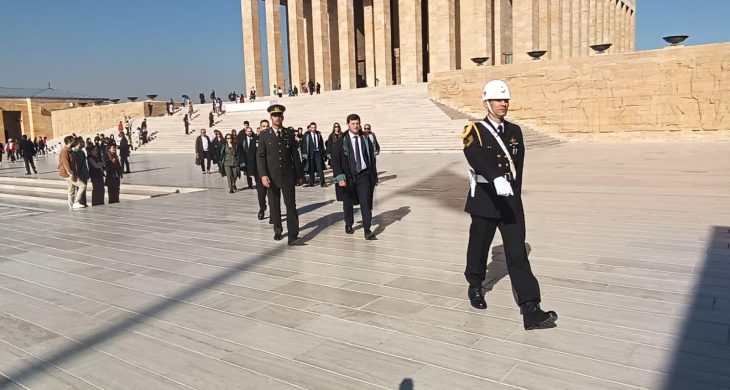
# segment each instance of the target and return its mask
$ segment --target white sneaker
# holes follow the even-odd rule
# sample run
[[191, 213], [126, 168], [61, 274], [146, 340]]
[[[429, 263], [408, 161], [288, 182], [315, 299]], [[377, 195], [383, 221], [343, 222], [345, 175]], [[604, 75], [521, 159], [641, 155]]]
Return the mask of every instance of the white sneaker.
[[75, 203], [72, 205], [72, 209], [74, 210], [78, 209], [82, 209], [86, 207], [86, 206], [79, 203]]

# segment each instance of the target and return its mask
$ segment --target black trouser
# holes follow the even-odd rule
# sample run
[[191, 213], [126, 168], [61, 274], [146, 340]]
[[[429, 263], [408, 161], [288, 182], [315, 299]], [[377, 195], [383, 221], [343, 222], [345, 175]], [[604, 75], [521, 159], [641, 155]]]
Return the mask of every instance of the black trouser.
[[37, 172], [36, 167], [35, 168], [33, 157], [24, 157], [24, 159], [26, 171], [27, 174], [30, 174], [30, 168], [32, 167], [34, 172]]
[[104, 179], [101, 175], [100, 177], [92, 177], [91, 180], [93, 188], [92, 189], [92, 206], [100, 205], [104, 205]]
[[[124, 172], [126, 173], [130, 173], [130, 167], [129, 160], [129, 156], [121, 156], [121, 166]], [[126, 170], [125, 168], [126, 166]]]
[[324, 171], [322, 156], [322, 151], [313, 152], [313, 158], [310, 158], [308, 163], [310, 184], [314, 185], [314, 181], [315, 169], [321, 183], [324, 183], [324, 176], [323, 169]]
[[[208, 152], [203, 152], [200, 156], [200, 163], [201, 169], [203, 172], [210, 171], [211, 163]], [[207, 161], [207, 166], [206, 164]]]
[[235, 184], [237, 180], [239, 172], [239, 168], [234, 166], [224, 166], [224, 172], [226, 176], [230, 192], [231, 191], [233, 191], [236, 186]]
[[189, 133], [189, 124], [187, 123], [185, 123], [185, 134], [188, 135]]
[[268, 189], [262, 183], [260, 178], [258, 174], [255, 174], [254, 177], [256, 185], [256, 188], [259, 206], [259, 210], [262, 211], [266, 210], [266, 200], [268, 193]]
[[277, 187], [272, 181], [268, 191], [269, 204], [270, 206], [270, 217], [276, 234], [282, 234], [281, 207], [281, 198], [283, 194], [284, 202], [287, 210], [287, 228], [289, 240], [292, 240], [297, 237], [299, 232], [298, 213], [296, 209], [295, 188], [294, 184]]
[[254, 175], [249, 175], [249, 171], [248, 170], [244, 170], [244, 175], [246, 178], [247, 184], [250, 189], [253, 185], [254, 179]]
[[[365, 170], [356, 175], [352, 184], [357, 194], [360, 206], [363, 227], [366, 231], [370, 230], [372, 215], [372, 203], [374, 190], [368, 170]], [[343, 208], [346, 227], [352, 227], [354, 222], [354, 206], [349, 197], [345, 194], [343, 204]]]
[[495, 218], [483, 218], [472, 215], [467, 252], [467, 262], [464, 274], [470, 286], [476, 287], [481, 285], [486, 275], [486, 269], [489, 249], [497, 227], [502, 237], [508, 272], [513, 289], [517, 295], [518, 304], [521, 305], [529, 301], [540, 302], [540, 291], [538, 282], [531, 270], [525, 245], [525, 224], [524, 215], [518, 215], [510, 220]]
[[115, 203], [119, 203], [120, 187], [120, 181], [118, 180], [110, 180], [108, 184], [107, 183], [109, 204]]

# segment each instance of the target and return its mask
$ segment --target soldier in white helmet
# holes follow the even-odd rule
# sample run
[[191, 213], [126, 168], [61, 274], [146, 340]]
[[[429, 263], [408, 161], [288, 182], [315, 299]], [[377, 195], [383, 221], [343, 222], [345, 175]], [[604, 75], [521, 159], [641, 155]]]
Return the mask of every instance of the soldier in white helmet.
[[525, 220], [521, 197], [522, 177], [525, 149], [520, 127], [504, 120], [509, 108], [510, 94], [508, 86], [502, 80], [492, 80], [485, 85], [482, 98], [487, 115], [483, 121], [468, 124], [463, 133], [464, 153], [470, 166], [470, 189], [464, 210], [471, 215], [472, 222], [470, 227], [465, 276], [469, 284], [468, 295], [472, 306], [478, 309], [487, 309], [481, 285], [485, 278], [489, 250], [495, 233], [499, 229], [504, 245], [507, 268], [523, 317], [524, 329], [554, 328], [557, 315], [554, 311], [545, 312], [539, 306], [541, 298], [538, 282], [531, 270], [525, 245]]

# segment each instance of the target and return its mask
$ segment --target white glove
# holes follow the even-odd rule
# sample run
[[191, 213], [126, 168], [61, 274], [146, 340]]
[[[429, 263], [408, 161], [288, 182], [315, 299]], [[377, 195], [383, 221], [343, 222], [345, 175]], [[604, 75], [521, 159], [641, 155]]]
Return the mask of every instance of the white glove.
[[503, 196], [509, 196], [514, 195], [512, 188], [509, 182], [503, 177], [499, 176], [493, 180], [494, 186], [496, 191], [498, 195]]

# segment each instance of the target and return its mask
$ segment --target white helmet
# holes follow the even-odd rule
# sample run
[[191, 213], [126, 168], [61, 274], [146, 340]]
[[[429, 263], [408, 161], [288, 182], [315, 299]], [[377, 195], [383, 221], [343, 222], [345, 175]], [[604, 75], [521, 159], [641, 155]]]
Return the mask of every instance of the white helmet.
[[504, 81], [500, 80], [492, 80], [485, 84], [482, 97], [484, 101], [495, 99], [511, 99], [510, 91], [507, 85]]

